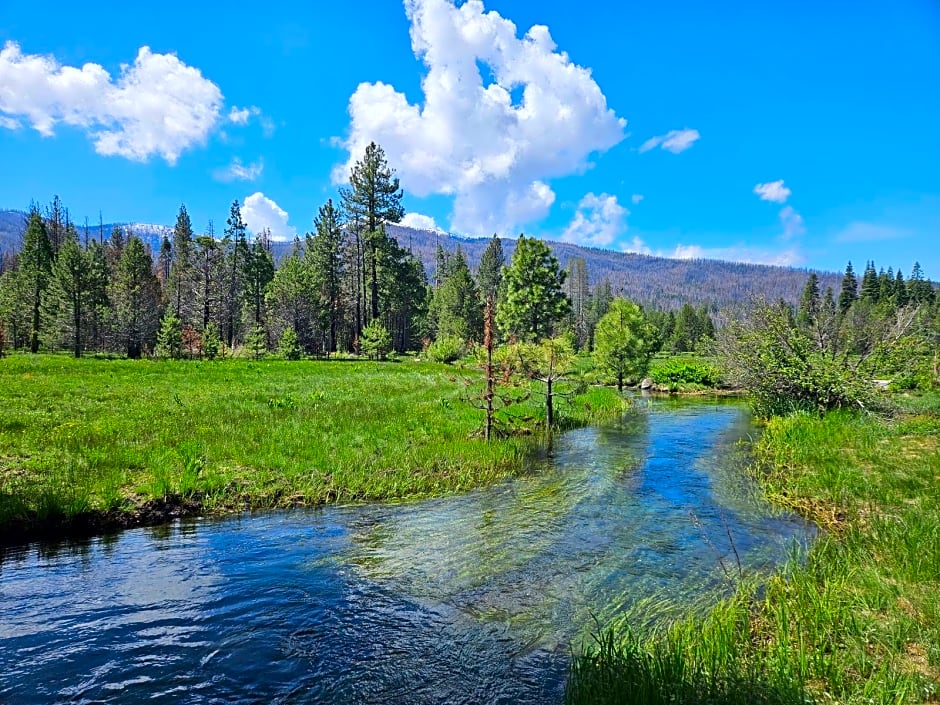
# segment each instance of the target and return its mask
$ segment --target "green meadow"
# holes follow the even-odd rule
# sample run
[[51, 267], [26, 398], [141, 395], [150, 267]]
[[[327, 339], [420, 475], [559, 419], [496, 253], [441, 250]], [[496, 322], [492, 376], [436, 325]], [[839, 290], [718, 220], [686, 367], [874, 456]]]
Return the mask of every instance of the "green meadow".
[[[465, 382], [481, 373], [431, 363], [343, 361], [139, 361], [15, 355], [0, 362], [0, 524], [40, 524], [94, 513], [131, 514], [152, 501], [185, 501], [190, 510], [212, 511], [400, 499], [459, 492], [528, 471], [541, 438], [539, 395], [513, 407], [517, 434], [488, 443], [479, 437], [484, 415], [467, 399], [479, 390]], [[621, 411], [622, 399], [611, 389], [587, 388], [563, 405], [564, 423], [574, 425]]]

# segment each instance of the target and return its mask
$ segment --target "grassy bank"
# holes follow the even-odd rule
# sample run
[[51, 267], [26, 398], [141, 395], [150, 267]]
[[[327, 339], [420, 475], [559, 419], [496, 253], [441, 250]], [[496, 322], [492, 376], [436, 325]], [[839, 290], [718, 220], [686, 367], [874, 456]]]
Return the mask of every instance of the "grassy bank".
[[[535, 440], [524, 435], [487, 444], [472, 435], [482, 426], [482, 413], [465, 403], [466, 387], [450, 367], [435, 364], [301, 361], [158, 362], [115, 360], [76, 360], [58, 356], [14, 356], [0, 361], [0, 531], [6, 537], [89, 517], [120, 525], [152, 521], [176, 513], [393, 499], [455, 492], [502, 479], [523, 470]], [[594, 417], [616, 413], [622, 402], [611, 390], [591, 389], [564, 410], [569, 423], [586, 423]], [[534, 396], [531, 405], [514, 408], [531, 419], [523, 424], [535, 429], [540, 411]]]
[[908, 410], [893, 421], [836, 412], [823, 417], [799, 415], [771, 420], [759, 444], [757, 470], [771, 500], [814, 518], [825, 530], [804, 561], [794, 561], [762, 586], [743, 586], [704, 617], [693, 617], [648, 633], [608, 632], [573, 665], [567, 696], [568, 703], [735, 703], [766, 702], [921, 703], [938, 701], [940, 691], [940, 396], [907, 402]]

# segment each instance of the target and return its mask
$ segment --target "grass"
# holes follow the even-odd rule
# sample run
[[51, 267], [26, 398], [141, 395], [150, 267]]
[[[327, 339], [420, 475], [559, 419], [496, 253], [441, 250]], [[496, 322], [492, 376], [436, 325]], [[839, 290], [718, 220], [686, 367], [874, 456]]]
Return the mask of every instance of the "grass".
[[[398, 499], [463, 491], [525, 471], [539, 436], [517, 436], [487, 444], [472, 435], [482, 424], [482, 413], [465, 402], [466, 387], [450, 367], [437, 364], [299, 361], [156, 362], [16, 355], [0, 362], [0, 525], [37, 524], [94, 512], [132, 513], [148, 502], [172, 499], [204, 511]], [[623, 401], [608, 389], [589, 389], [565, 409], [568, 424], [586, 423], [594, 417], [618, 413]], [[536, 406], [519, 406], [531, 431], [536, 429], [540, 411]]]
[[771, 500], [809, 516], [825, 530], [803, 560], [794, 560], [765, 584], [745, 584], [704, 617], [692, 616], [636, 634], [626, 629], [603, 630], [595, 645], [574, 661], [567, 691], [568, 703], [734, 703], [757, 702], [926, 703], [940, 700], [940, 395], [907, 400], [907, 410], [894, 420], [836, 412], [821, 417], [801, 414], [771, 420], [758, 444], [756, 470]]

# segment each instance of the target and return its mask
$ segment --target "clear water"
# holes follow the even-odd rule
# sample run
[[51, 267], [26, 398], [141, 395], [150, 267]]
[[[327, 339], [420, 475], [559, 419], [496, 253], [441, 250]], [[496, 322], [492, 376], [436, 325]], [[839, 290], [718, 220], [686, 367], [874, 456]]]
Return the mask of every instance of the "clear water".
[[0, 565], [0, 703], [559, 703], [572, 649], [594, 626], [655, 595], [683, 599], [721, 587], [739, 559], [750, 570], [766, 570], [785, 558], [791, 545], [807, 537], [809, 529], [793, 517], [771, 513], [740, 471], [739, 440], [754, 432], [745, 408], [726, 403], [655, 402], [619, 421], [565, 433], [531, 476], [465, 495], [412, 503], [299, 511], [177, 523], [62, 547], [31, 546], [7, 555]]

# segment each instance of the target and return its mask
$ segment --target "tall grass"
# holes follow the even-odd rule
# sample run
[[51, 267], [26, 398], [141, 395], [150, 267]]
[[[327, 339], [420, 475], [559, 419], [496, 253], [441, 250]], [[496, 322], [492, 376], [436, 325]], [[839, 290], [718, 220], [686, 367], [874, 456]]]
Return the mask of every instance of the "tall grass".
[[910, 402], [908, 412], [893, 420], [839, 412], [822, 416], [799, 414], [771, 420], [758, 444], [756, 471], [771, 498], [816, 520], [825, 531], [802, 560], [794, 560], [762, 586], [745, 584], [704, 617], [693, 616], [637, 634], [617, 627], [600, 633], [597, 643], [574, 661], [567, 694], [568, 703], [641, 702], [758, 702], [927, 703], [940, 699], [940, 396]]
[[[171, 497], [194, 501], [209, 509], [291, 506], [302, 504], [394, 499], [461, 491], [524, 471], [537, 437], [515, 437], [488, 444], [471, 436], [482, 425], [482, 414], [464, 401], [467, 390], [450, 367], [435, 364], [301, 361], [150, 362], [19, 355], [0, 361], [0, 523], [70, 516], [89, 511], [132, 511], [146, 501]], [[573, 423], [584, 423], [594, 415], [618, 413], [622, 402], [611, 390], [589, 390], [565, 410]], [[533, 405], [523, 411], [534, 427], [541, 410]]]

